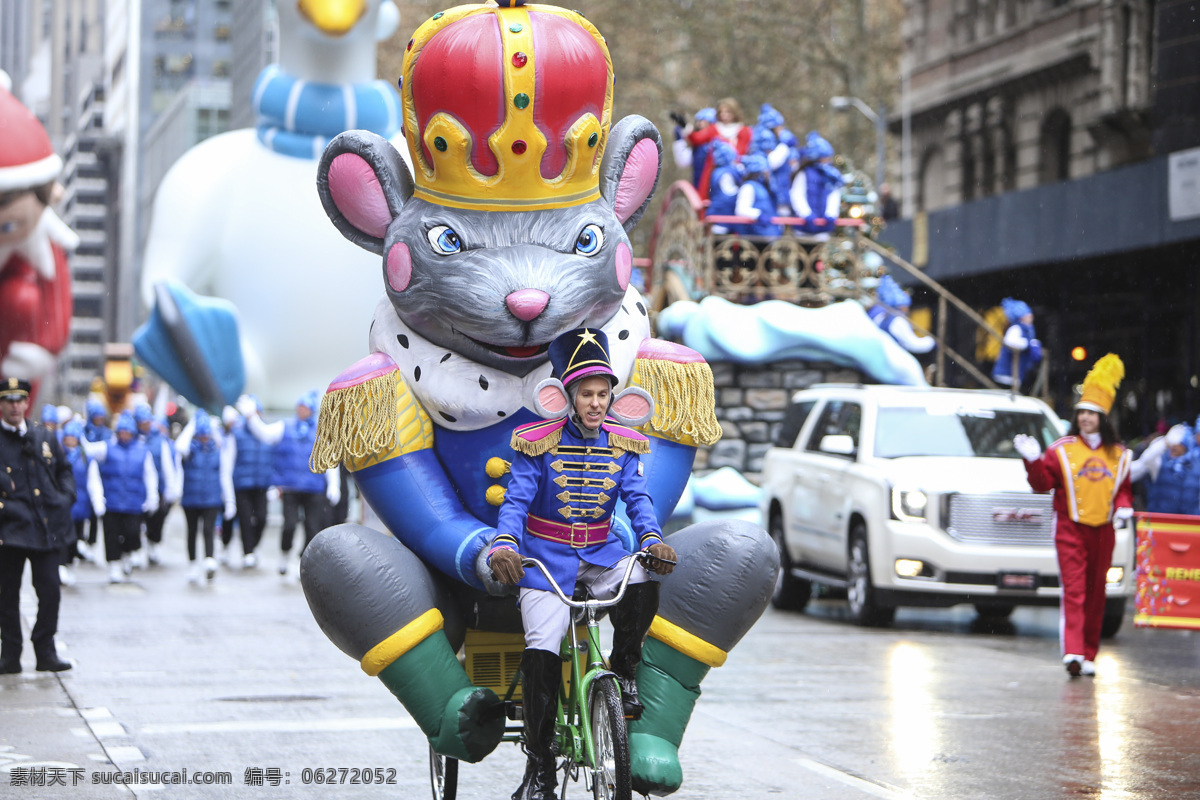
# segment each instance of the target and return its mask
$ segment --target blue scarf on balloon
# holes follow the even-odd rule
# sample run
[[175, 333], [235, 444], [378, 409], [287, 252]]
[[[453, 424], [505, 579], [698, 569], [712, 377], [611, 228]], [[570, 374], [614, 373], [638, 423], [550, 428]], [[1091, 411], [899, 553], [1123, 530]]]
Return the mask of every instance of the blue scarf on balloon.
[[382, 80], [358, 84], [323, 84], [298, 79], [283, 73], [276, 63], [266, 67], [256, 81], [252, 102], [258, 117], [257, 135], [262, 144], [276, 152], [298, 158], [315, 159], [320, 157], [330, 139], [344, 131], [358, 129], [368, 130], [389, 139], [399, 130], [401, 115], [399, 97], [390, 84]]

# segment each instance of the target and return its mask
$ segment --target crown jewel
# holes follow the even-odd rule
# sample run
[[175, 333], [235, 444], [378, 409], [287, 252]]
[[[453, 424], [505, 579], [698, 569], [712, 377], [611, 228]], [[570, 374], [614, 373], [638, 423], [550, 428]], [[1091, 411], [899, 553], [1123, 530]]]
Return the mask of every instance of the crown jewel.
[[415, 32], [404, 57], [401, 87], [405, 136], [414, 167], [415, 196], [442, 205], [485, 210], [550, 208], [581, 204], [599, 198], [599, 167], [611, 124], [613, 77], [611, 59], [602, 35], [580, 14], [553, 6], [509, 2], [459, 6], [434, 15]]

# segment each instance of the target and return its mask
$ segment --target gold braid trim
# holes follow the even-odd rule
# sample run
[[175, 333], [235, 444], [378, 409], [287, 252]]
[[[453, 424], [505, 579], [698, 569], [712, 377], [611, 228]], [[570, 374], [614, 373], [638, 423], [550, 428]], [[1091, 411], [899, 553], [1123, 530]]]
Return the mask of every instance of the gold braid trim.
[[558, 445], [561, 439], [561, 428], [537, 441], [531, 441], [521, 438], [515, 431], [512, 436], [510, 445], [513, 450], [534, 457], [542, 455], [549, 451]]
[[322, 472], [352, 459], [362, 459], [392, 446], [396, 436], [397, 373], [392, 371], [357, 385], [329, 392], [323, 397], [320, 408], [316, 438], [309, 465], [312, 472]]
[[649, 442], [644, 440], [639, 440], [615, 434], [609, 432], [609, 443], [610, 447], [617, 451], [616, 457], [620, 458], [620, 450], [627, 451], [639, 454], [648, 454], [650, 450]]
[[630, 384], [639, 385], [653, 397], [655, 402], [654, 415], [646, 427], [651, 431], [679, 440], [689, 439], [696, 445], [712, 445], [721, 438], [722, 430], [715, 416], [714, 380], [711, 369], [706, 362], [682, 364], [664, 360], [640, 358], [635, 361], [635, 374]]

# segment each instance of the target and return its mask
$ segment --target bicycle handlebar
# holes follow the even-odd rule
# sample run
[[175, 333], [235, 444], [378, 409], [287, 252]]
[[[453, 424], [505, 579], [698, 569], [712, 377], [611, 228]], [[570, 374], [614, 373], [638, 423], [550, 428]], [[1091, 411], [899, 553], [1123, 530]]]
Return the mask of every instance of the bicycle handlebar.
[[608, 600], [593, 599], [581, 601], [576, 601], [566, 595], [550, 573], [544, 563], [537, 559], [528, 557], [522, 557], [521, 564], [526, 567], [535, 567], [539, 569], [561, 601], [570, 607], [579, 609], [590, 608], [602, 608], [617, 604], [623, 597], [634, 566], [639, 560], [645, 561], [654, 560], [673, 565], [678, 562], [667, 559], [661, 559], [654, 556], [647, 551], [638, 551], [627, 562], [624, 573], [617, 592], [614, 597]]

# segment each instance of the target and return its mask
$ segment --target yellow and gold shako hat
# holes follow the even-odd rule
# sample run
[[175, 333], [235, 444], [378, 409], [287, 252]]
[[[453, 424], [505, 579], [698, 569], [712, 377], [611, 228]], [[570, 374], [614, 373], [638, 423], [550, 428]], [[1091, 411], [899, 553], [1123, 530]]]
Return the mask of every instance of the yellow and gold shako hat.
[[614, 69], [605, 41], [593, 25], [576, 12], [548, 5], [525, 4], [522, 0], [503, 0], [475, 5], [462, 5], [436, 14], [419, 27], [407, 45], [400, 84], [404, 133], [414, 166], [415, 197], [445, 206], [483, 210], [533, 210], [577, 205], [599, 198], [599, 169], [611, 124]]
[[1087, 409], [1108, 415], [1115, 400], [1117, 388], [1124, 376], [1125, 372], [1123, 363], [1117, 355], [1109, 353], [1098, 360], [1086, 376], [1082, 385], [1081, 399], [1075, 405], [1075, 409]]

